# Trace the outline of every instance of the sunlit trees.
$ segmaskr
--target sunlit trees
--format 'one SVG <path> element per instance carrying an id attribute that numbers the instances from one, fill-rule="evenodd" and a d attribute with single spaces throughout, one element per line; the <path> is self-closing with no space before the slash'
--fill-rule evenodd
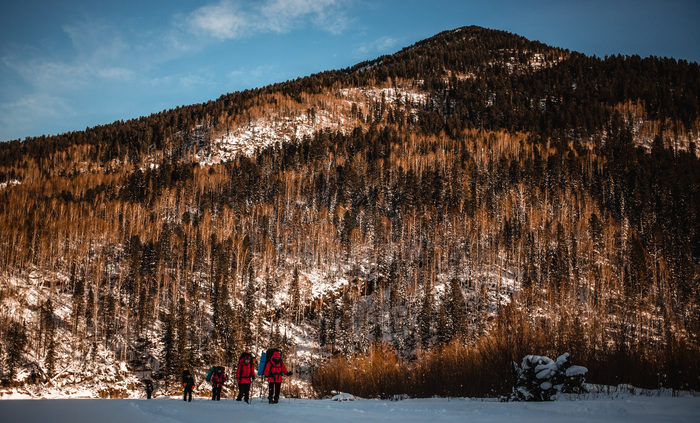
<path id="1" fill-rule="evenodd" d="M 159 358 L 167 375 L 204 361 L 232 361 L 241 349 L 282 342 L 292 329 L 314 324 L 322 353 L 368 351 L 370 341 L 390 341 L 403 356 L 460 341 L 466 346 L 507 335 L 499 326 L 519 312 L 517 328 L 545 348 L 536 334 L 557 329 L 552 345 L 574 344 L 577 355 L 622 360 L 644 346 L 675 358 L 677 345 L 697 352 L 700 309 L 697 305 L 699 162 L 691 141 L 697 132 L 698 65 L 669 60 L 613 57 L 604 60 L 550 48 L 508 34 L 469 27 L 459 38 L 447 33 L 371 65 L 329 72 L 256 90 L 224 95 L 218 100 L 75 133 L 0 146 L 0 204 L 0 300 L 17 297 L 23 283 L 42 292 L 40 297 L 65 300 L 70 322 L 57 322 L 57 332 L 69 327 L 77 357 L 96 356 L 98 346 L 116 350 L 125 361 L 148 355 Z M 220 164 L 199 165 L 196 155 L 215 148 L 216 137 L 262 123 L 281 130 L 290 140 Z M 48 319 L 22 326 L 32 343 L 48 332 Z M 333 122 L 298 136 L 284 122 L 320 123 Z M 38 343 L 48 368 L 50 337 Z M 0 331 L 7 335 L 12 324 L 5 318 Z M 28 305 L 38 311 L 43 302 Z M 592 375 L 605 373 L 593 366 Z"/>

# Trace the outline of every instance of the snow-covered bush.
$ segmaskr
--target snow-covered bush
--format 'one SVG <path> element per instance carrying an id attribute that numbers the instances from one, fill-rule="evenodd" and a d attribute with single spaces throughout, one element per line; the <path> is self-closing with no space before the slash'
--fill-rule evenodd
<path id="1" fill-rule="evenodd" d="M 585 380 L 584 376 L 587 371 L 585 367 L 571 365 L 569 353 L 564 353 L 555 361 L 545 356 L 529 355 L 523 358 L 521 365 L 513 362 L 513 366 L 516 377 L 515 385 L 509 399 L 515 401 L 546 401 L 551 400 L 553 395 L 560 392 L 567 393 L 583 393 L 587 391 L 583 385 Z"/>

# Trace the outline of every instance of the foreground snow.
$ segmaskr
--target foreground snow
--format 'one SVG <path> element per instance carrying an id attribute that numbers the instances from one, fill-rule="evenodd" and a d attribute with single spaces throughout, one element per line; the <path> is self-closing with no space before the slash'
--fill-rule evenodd
<path id="1" fill-rule="evenodd" d="M 104 423 L 145 422 L 151 423 L 202 422 L 294 422 L 313 423 L 346 422 L 429 422 L 433 423 L 444 422 L 536 423 L 549 422 L 632 422 L 636 423 L 655 422 L 697 422 L 700 415 L 700 397 L 653 397 L 630 395 L 625 397 L 567 400 L 538 403 L 502 403 L 495 400 L 438 398 L 395 401 L 364 400 L 360 399 L 342 401 L 298 399 L 282 399 L 279 404 L 270 405 L 258 398 L 252 399 L 250 405 L 229 400 L 214 402 L 201 398 L 189 403 L 172 398 L 109 400 L 76 399 L 54 400 L 18 400 L 0 401 L 0 420 L 7 423 L 51 422 L 56 423 L 66 422 L 75 423 L 100 421 Z"/>

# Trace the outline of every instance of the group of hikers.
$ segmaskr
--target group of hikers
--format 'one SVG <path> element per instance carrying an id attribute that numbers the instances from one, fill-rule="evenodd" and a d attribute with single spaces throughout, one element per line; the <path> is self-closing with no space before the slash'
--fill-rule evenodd
<path id="1" fill-rule="evenodd" d="M 265 359 L 263 374 L 268 380 L 268 404 L 274 404 L 278 403 L 284 374 L 289 376 L 293 373 L 288 371 L 282 359 L 282 355 L 278 349 L 271 349 L 264 355 Z M 240 355 L 235 374 L 238 385 L 238 394 L 236 400 L 249 402 L 251 384 L 256 378 L 255 360 L 252 354 L 245 352 Z M 224 385 L 229 379 L 223 366 L 215 366 L 210 369 L 206 379 L 212 385 L 212 400 L 219 401 L 221 397 L 221 392 Z M 194 377 L 187 368 L 182 374 L 183 400 L 191 402 L 195 383 Z M 151 398 L 153 387 L 152 380 L 144 381 L 147 397 Z"/>

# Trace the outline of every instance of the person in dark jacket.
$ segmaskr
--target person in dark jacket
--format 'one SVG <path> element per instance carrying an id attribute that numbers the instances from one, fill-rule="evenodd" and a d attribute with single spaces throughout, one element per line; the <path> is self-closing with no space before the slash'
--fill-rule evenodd
<path id="1" fill-rule="evenodd" d="M 264 375 L 268 377 L 269 387 L 269 392 L 268 399 L 270 404 L 274 404 L 278 403 L 283 375 L 289 376 L 293 373 L 288 372 L 279 351 L 274 351 L 271 358 L 268 360 L 264 370 Z"/>
<path id="2" fill-rule="evenodd" d="M 237 401 L 241 401 L 242 399 L 247 403 L 249 403 L 249 395 L 251 382 L 255 380 L 256 375 L 254 365 L 251 354 L 248 353 L 244 353 L 239 361 L 236 372 L 236 378 L 238 382 L 239 392 L 238 391 Z"/>
<path id="3" fill-rule="evenodd" d="M 195 383 L 194 379 L 192 375 L 188 369 L 183 371 L 182 377 L 183 391 L 184 392 L 183 399 L 185 401 L 191 402 L 193 394 L 193 388 Z"/>
<path id="4" fill-rule="evenodd" d="M 152 393 L 154 389 L 154 387 L 153 382 L 149 379 L 147 379 L 143 381 L 145 387 L 147 400 L 148 399 L 151 399 Z"/>
<path id="5" fill-rule="evenodd" d="M 224 383 L 228 381 L 228 376 L 225 374 L 224 367 L 217 367 L 214 373 L 211 377 L 212 391 L 212 400 L 220 401 L 221 393 Z"/>

